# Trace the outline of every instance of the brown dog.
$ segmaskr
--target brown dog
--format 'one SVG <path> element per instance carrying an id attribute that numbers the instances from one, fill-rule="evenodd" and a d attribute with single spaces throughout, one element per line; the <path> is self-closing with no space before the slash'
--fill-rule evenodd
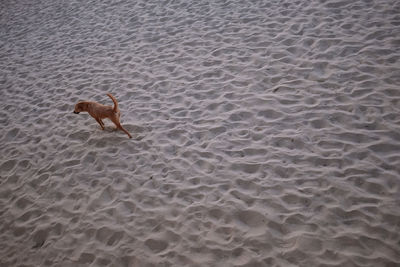
<path id="1" fill-rule="evenodd" d="M 120 121 L 120 112 L 117 101 L 111 94 L 107 94 L 112 100 L 114 104 L 114 107 L 110 106 L 103 105 L 99 103 L 95 102 L 89 102 L 87 101 L 79 102 L 75 105 L 74 112 L 75 114 L 79 114 L 81 112 L 88 112 L 100 125 L 103 131 L 104 129 L 104 124 L 102 119 L 107 118 L 111 120 L 115 124 L 117 128 L 123 131 L 131 138 L 133 138 L 128 131 L 121 126 Z"/>

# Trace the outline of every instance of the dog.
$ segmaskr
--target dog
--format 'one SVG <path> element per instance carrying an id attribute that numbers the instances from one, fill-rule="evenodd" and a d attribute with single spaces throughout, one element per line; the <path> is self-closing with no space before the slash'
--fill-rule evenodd
<path id="1" fill-rule="evenodd" d="M 114 103 L 114 107 L 110 106 L 103 105 L 99 103 L 95 102 L 83 101 L 79 102 L 75 105 L 74 112 L 75 114 L 79 114 L 81 112 L 88 112 L 100 125 L 103 131 L 105 126 L 102 119 L 107 118 L 111 120 L 116 126 L 116 127 L 124 132 L 131 138 L 133 138 L 128 131 L 121 126 L 120 121 L 120 112 L 117 100 L 116 101 L 115 97 L 108 93 L 107 96 L 109 96 Z"/>

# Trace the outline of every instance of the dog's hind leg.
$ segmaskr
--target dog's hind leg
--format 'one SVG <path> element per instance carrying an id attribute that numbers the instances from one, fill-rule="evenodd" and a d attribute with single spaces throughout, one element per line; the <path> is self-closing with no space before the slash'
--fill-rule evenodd
<path id="1" fill-rule="evenodd" d="M 117 118 L 113 118 L 111 119 L 112 121 L 116 126 L 116 127 L 126 133 L 129 137 L 129 138 L 133 138 L 132 137 L 128 131 L 122 127 L 122 126 Z"/>
<path id="2" fill-rule="evenodd" d="M 129 137 L 129 138 L 133 138 L 132 137 L 128 131 L 122 127 L 123 126 L 119 124 L 118 126 L 117 124 L 117 127 L 126 133 Z"/>

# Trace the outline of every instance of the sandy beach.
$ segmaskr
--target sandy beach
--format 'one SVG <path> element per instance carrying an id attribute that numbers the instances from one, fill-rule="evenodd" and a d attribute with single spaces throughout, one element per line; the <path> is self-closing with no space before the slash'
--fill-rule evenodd
<path id="1" fill-rule="evenodd" d="M 301 0 L 297 1 L 169 0 L 105 1 L 22 0 L 0 2 L 0 227 L 0 266 L 118 267 L 203 266 L 207 267 L 310 266 L 351 266 L 394 267 L 400 265 L 400 2 L 395 0 Z M 75 103 L 86 100 L 113 105 L 105 93 L 112 93 L 119 102 L 122 125 L 133 135 L 131 140 L 106 119 L 104 132 L 88 113 L 73 114 Z"/>

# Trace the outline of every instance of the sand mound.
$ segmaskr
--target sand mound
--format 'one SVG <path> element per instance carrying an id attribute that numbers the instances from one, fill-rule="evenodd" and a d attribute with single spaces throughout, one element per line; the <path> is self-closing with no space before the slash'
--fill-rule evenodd
<path id="1" fill-rule="evenodd" d="M 0 9 L 0 95 L 3 104 L 0 113 L 0 266 L 342 266 L 400 266 L 400 49 L 400 3 L 394 0 L 258 1 L 39 1 L 2 1 Z M 107 92 L 113 93 L 120 103 L 122 125 L 133 134 L 133 140 L 107 122 L 104 132 L 88 114 L 73 115 L 73 105 L 80 100 L 92 100 L 111 105 Z"/>

